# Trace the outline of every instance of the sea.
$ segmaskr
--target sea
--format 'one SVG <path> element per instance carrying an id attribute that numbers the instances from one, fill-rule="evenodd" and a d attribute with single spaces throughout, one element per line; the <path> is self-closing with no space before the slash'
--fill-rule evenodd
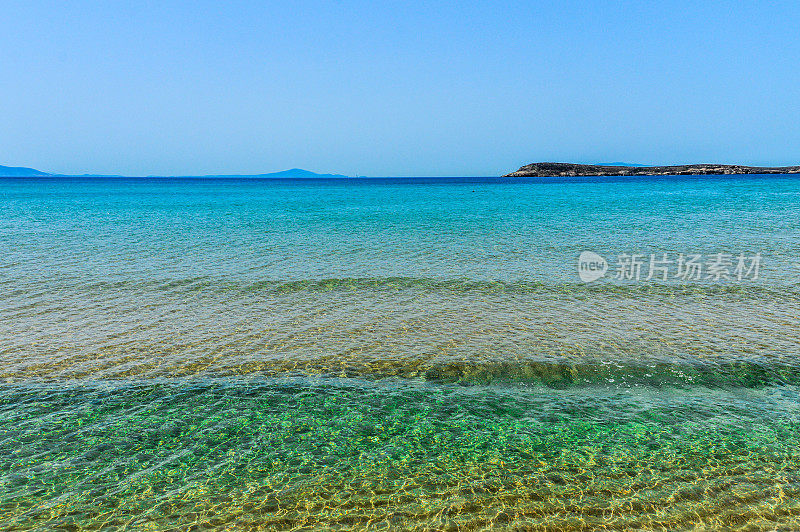
<path id="1" fill-rule="evenodd" d="M 6 530 L 800 530 L 800 178 L 758 175 L 733 177 L 284 179 L 209 178 L 0 178 L 0 529 Z"/>

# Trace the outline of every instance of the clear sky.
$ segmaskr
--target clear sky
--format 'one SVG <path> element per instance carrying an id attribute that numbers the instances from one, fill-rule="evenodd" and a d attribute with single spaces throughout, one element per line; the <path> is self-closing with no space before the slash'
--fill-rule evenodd
<path id="1" fill-rule="evenodd" d="M 353 175 L 497 175 L 534 161 L 665 163 L 722 162 L 753 164 L 800 164 L 800 1 L 549 1 L 545 2 L 327 1 L 76 1 L 4 0 L 0 17 L 0 164 L 28 166 L 60 173 L 160 174 L 259 173 L 295 167 Z"/>

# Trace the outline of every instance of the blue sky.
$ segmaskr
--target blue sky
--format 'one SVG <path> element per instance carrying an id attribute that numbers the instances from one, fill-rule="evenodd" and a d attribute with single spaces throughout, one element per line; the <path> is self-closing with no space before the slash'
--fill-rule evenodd
<path id="1" fill-rule="evenodd" d="M 586 162 L 800 164 L 800 2 L 626 2 L 596 1 L 530 2 L 332 1 L 264 2 L 256 1 L 132 2 L 5 0 L 0 27 L 0 164 L 29 166 L 62 173 L 166 174 L 257 173 L 296 167 L 354 175 L 497 175 L 538 160 Z"/>

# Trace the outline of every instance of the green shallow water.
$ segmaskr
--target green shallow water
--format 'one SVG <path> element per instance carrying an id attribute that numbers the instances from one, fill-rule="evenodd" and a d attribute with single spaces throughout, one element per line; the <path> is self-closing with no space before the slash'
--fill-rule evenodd
<path id="1" fill-rule="evenodd" d="M 45 385 L 5 386 L 0 390 L 0 518 L 10 528 L 87 528 L 183 529 L 191 523 L 204 527 L 353 529 L 365 527 L 414 529 L 533 528 L 572 530 L 606 528 L 795 528 L 800 526 L 800 390 L 795 386 L 717 389 L 632 386 L 592 386 L 556 390 L 540 386 L 473 386 L 325 379 L 231 380 L 129 384 L 93 382 L 62 386 Z"/>

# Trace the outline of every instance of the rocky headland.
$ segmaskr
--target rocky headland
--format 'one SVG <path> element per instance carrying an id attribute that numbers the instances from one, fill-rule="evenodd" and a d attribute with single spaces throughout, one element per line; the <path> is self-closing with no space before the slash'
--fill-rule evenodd
<path id="1" fill-rule="evenodd" d="M 516 171 L 502 177 L 571 177 L 594 176 L 648 176 L 671 175 L 726 175 L 749 174 L 800 174 L 800 166 L 768 167 L 758 167 L 738 165 L 714 164 L 699 164 L 664 166 L 613 166 L 569 163 L 540 162 L 523 166 Z"/>

